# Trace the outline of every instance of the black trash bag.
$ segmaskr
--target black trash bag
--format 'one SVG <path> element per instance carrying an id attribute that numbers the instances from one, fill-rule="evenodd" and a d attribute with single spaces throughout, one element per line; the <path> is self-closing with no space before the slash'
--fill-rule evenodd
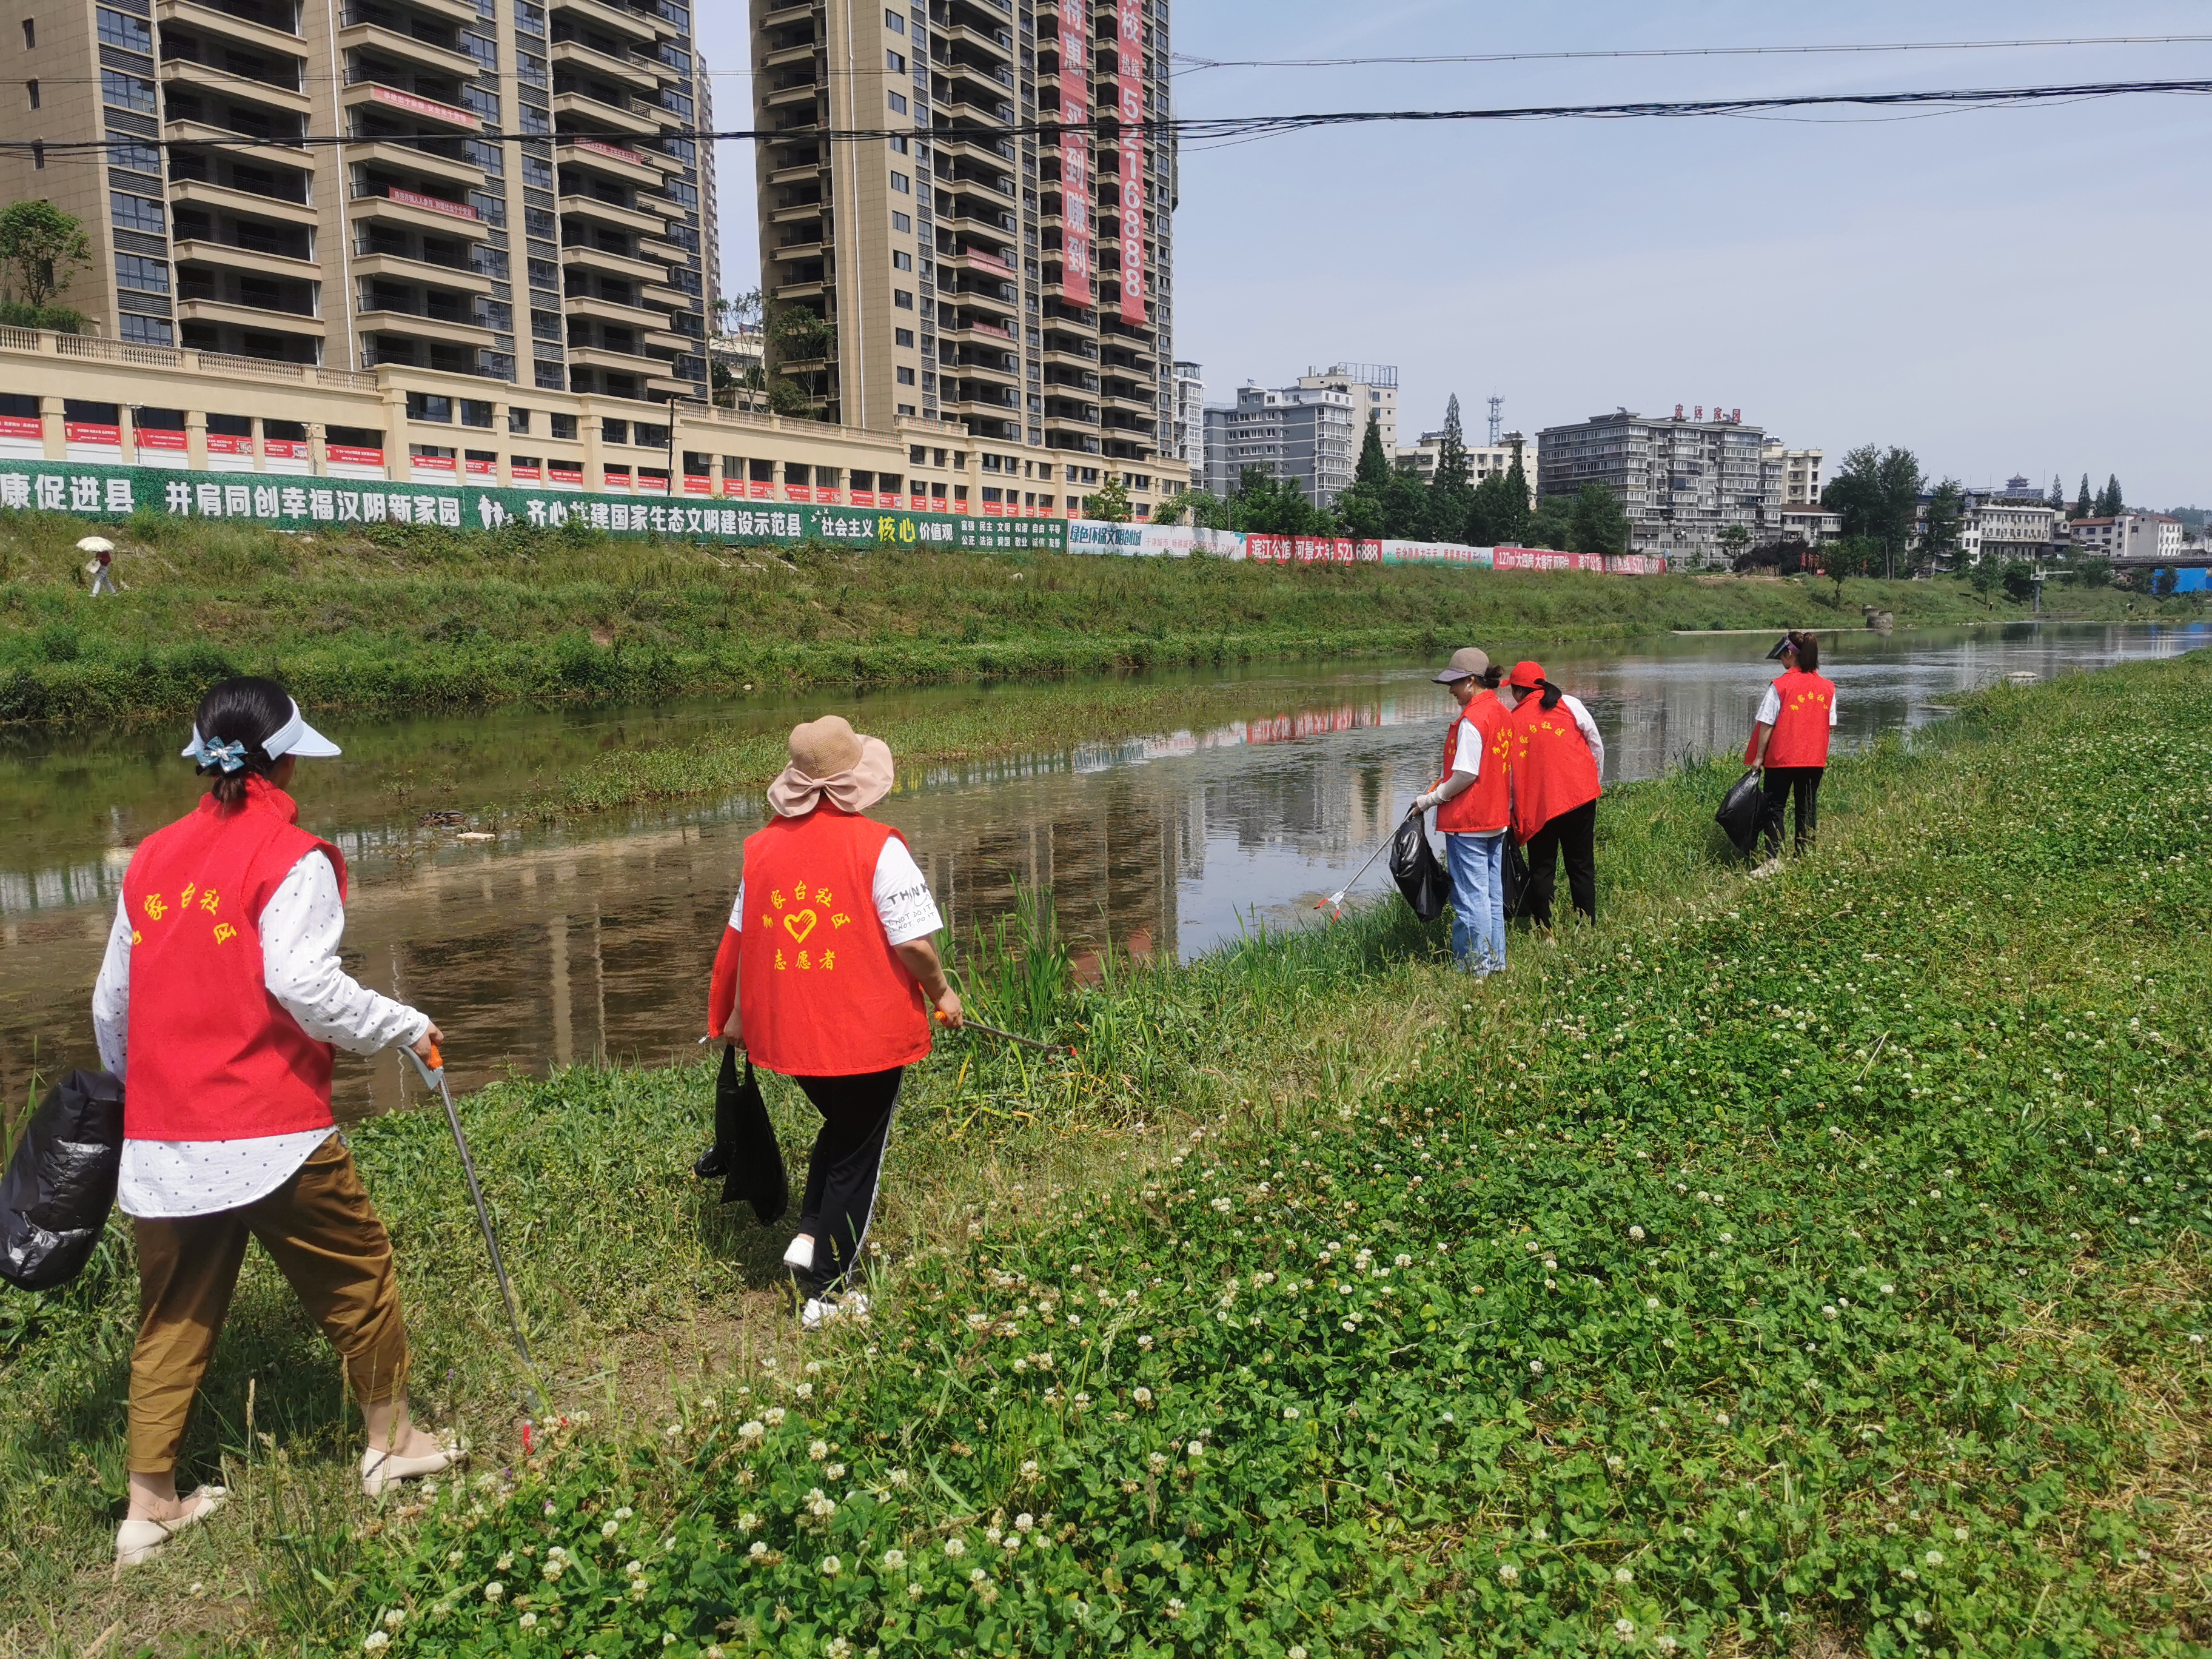
<path id="1" fill-rule="evenodd" d="M 1525 849 L 1514 842 L 1508 831 L 1501 860 L 1504 915 L 1509 922 L 1521 917 L 1524 901 L 1530 884 L 1530 869 Z"/>
<path id="2" fill-rule="evenodd" d="M 1409 815 L 1395 835 L 1388 859 L 1392 876 L 1418 918 L 1424 922 L 1434 922 L 1443 913 L 1450 897 L 1450 878 L 1431 848 L 1421 815 Z"/>
<path id="3" fill-rule="evenodd" d="M 1749 857 L 1756 843 L 1764 798 L 1760 770 L 1754 769 L 1747 772 L 1728 792 L 1715 817 L 1739 852 Z"/>
<path id="4" fill-rule="evenodd" d="M 79 1273 L 100 1241 L 117 1192 L 123 1137 L 123 1085 L 112 1074 L 72 1070 L 47 1093 L 16 1145 L 0 1188 L 0 1278 L 22 1290 L 47 1291 L 66 1285 Z"/>
<path id="5" fill-rule="evenodd" d="M 759 1221 L 765 1225 L 778 1221 L 788 1207 L 788 1182 L 780 1147 L 748 1055 L 740 1079 L 736 1046 L 728 1044 L 716 1084 L 715 1146 L 696 1166 L 702 1176 L 720 1175 L 725 1178 L 720 1203 L 750 1202 Z"/>

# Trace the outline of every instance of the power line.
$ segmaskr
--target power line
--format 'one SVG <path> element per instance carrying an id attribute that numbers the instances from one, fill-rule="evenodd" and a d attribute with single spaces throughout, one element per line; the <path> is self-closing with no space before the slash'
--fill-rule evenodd
<path id="1" fill-rule="evenodd" d="M 1387 125 L 1583 119 L 1689 118 L 1814 108 L 1960 109 L 2085 101 L 2131 95 L 2212 95 L 2212 79 L 2175 79 L 1986 88 L 1920 89 L 1903 92 L 1806 94 L 1773 96 L 1459 109 L 1351 111 L 1272 115 L 1148 118 L 1127 124 L 1150 138 L 1209 143 L 1331 127 Z M 688 127 L 665 130 L 658 139 L 802 143 L 885 142 L 892 138 L 1001 142 L 1016 137 L 1058 137 L 1066 129 L 1091 132 L 1102 144 L 1118 141 L 1124 125 L 1108 118 L 1077 124 L 1030 122 L 1000 125 L 957 122 L 933 127 L 708 131 Z M 0 152 L 42 151 L 55 155 L 115 148 L 215 149 L 238 146 L 300 148 L 376 142 L 360 135 L 309 135 L 277 138 L 241 134 L 234 140 L 111 138 L 72 141 L 0 140 Z M 553 146 L 582 138 L 609 142 L 605 135 L 568 133 L 527 135 L 494 132 L 473 136 L 474 141 Z M 471 141 L 469 135 L 434 135 L 412 142 L 460 144 Z"/>
<path id="2" fill-rule="evenodd" d="M 1170 55 L 1185 67 L 1178 75 L 1224 68 L 1260 69 L 1500 64 L 1508 63 L 1716 57 L 1893 53 L 1932 51 L 1980 51 L 2082 46 L 2122 46 L 2183 44 L 2212 44 L 2212 34 L 2088 37 L 1989 40 L 1570 50 L 1516 52 L 1233 60 L 1210 58 L 1178 52 Z"/>

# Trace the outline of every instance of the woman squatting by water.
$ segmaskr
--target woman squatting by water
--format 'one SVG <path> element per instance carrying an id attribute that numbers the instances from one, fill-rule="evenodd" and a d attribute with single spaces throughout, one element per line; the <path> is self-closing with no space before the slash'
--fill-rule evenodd
<path id="1" fill-rule="evenodd" d="M 301 829 L 288 787 L 299 759 L 338 755 L 275 681 L 238 678 L 216 685 L 200 703 L 185 755 L 212 782 L 196 811 L 143 840 L 132 855 L 92 1003 L 93 1025 L 104 1066 L 126 1085 L 118 1204 L 132 1220 L 141 1286 L 141 1320 L 131 1360 L 128 1431 L 129 1510 L 115 1541 L 118 1565 L 134 1565 L 212 1513 L 227 1494 L 216 1486 L 179 1498 L 174 1473 L 189 1411 L 222 1327 L 249 1239 L 258 1239 L 341 1354 L 368 1428 L 359 1477 L 365 1493 L 457 1464 L 463 1449 L 411 1424 L 406 1388 L 410 1357 L 388 1235 L 371 1205 L 331 1112 L 332 1046 L 366 1054 L 404 1043 L 427 1056 L 443 1035 L 428 1016 L 361 986 L 343 971 L 337 951 L 344 927 L 345 864 L 336 848 Z"/>

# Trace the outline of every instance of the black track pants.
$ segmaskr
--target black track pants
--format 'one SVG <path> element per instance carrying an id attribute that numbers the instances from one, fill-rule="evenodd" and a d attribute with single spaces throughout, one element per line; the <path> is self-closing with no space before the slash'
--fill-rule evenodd
<path id="1" fill-rule="evenodd" d="M 798 1277 L 809 1295 L 821 1296 L 838 1289 L 860 1261 L 878 1188 L 881 1166 L 902 1079 L 903 1067 L 878 1073 L 846 1077 L 801 1077 L 794 1079 L 823 1119 L 813 1148 L 798 1230 L 815 1240 L 813 1268 Z"/>
<path id="2" fill-rule="evenodd" d="M 1759 830 L 1770 856 L 1779 853 L 1785 802 L 1795 793 L 1795 849 L 1802 854 L 1816 841 L 1818 794 L 1824 774 L 1823 767 L 1781 768 L 1765 767 L 1763 776 L 1764 792 Z"/>
<path id="3" fill-rule="evenodd" d="M 1572 903 L 1586 918 L 1595 921 L 1595 875 L 1594 839 L 1596 799 L 1550 818 L 1528 842 L 1526 851 L 1529 871 L 1528 883 L 1522 904 L 1522 913 L 1534 927 L 1551 924 L 1557 877 L 1557 861 L 1564 859 Z"/>

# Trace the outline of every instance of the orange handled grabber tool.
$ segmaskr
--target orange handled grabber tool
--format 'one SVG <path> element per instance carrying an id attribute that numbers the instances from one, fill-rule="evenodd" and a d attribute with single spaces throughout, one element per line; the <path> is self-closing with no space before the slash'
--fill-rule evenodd
<path id="1" fill-rule="evenodd" d="M 493 1225 L 482 1194 L 470 1151 L 445 1073 L 441 1055 L 434 1045 L 427 1062 L 410 1047 L 404 1050 L 426 1086 L 440 1094 L 504 1303 L 516 1346 L 531 1379 L 530 1392 L 533 1412 L 542 1415 L 545 1404 L 537 1384 L 537 1370 L 520 1325 L 517 1303 L 504 1267 Z"/>
<path id="2" fill-rule="evenodd" d="M 973 1029 L 1037 1052 L 1066 1054 L 1074 1058 L 1077 1052 L 1073 1045 L 1053 1043 L 1033 1039 L 1005 1030 L 976 1019 L 973 1016 L 963 1015 L 962 1029 Z M 934 1016 L 940 1024 L 949 1023 L 941 1012 Z"/>

